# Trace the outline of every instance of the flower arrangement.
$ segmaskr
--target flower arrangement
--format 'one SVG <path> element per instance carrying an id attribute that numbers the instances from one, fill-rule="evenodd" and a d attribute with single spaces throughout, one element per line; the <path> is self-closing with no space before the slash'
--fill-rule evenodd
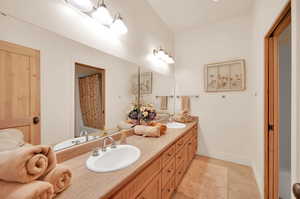
<path id="1" fill-rule="evenodd" d="M 136 105 L 134 105 L 131 109 L 131 110 L 128 115 L 129 119 L 137 121 L 138 120 L 145 121 L 143 122 L 148 122 L 153 121 L 156 117 L 157 114 L 155 108 L 150 104 L 146 104 L 148 105 L 143 105 L 139 107 Z"/>

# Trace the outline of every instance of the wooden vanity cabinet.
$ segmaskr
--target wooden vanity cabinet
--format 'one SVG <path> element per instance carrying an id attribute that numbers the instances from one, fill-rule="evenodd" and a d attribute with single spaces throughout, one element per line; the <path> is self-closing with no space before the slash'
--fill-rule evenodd
<path id="1" fill-rule="evenodd" d="M 196 125 L 192 128 L 168 147 L 157 159 L 153 161 L 127 184 L 122 188 L 112 197 L 109 199 L 170 199 L 183 178 L 185 173 L 190 165 L 192 160 L 196 153 L 198 144 L 197 143 L 197 127 Z"/>
<path id="2" fill-rule="evenodd" d="M 161 199 L 161 176 L 159 175 L 157 175 L 147 186 L 137 198 L 138 199 Z"/>

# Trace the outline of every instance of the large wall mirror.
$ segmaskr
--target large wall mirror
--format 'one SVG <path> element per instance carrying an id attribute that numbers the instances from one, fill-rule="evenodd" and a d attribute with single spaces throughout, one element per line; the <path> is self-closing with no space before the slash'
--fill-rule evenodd
<path id="1" fill-rule="evenodd" d="M 175 111 L 175 81 L 172 66 L 170 66 L 168 72 L 155 71 L 153 68 L 140 67 L 136 64 L 116 57 L 88 47 L 62 37 L 49 36 L 45 34 L 43 39 L 48 42 L 61 43 L 66 51 L 73 52 L 64 55 L 41 42 L 39 44 L 43 47 L 43 51 L 33 50 L 33 54 L 37 52 L 41 55 L 40 72 L 40 82 L 36 81 L 34 86 L 40 86 L 41 93 L 39 99 L 33 102 L 40 101 L 41 112 L 31 116 L 29 109 L 22 115 L 34 128 L 21 126 L 16 122 L 18 118 L 3 122 L 0 117 L 0 127 L 1 131 L 12 136 L 11 128 L 15 129 L 25 136 L 23 138 L 27 143 L 52 145 L 55 151 L 60 151 L 64 149 L 76 146 L 108 136 L 119 132 L 124 129 L 129 129 L 142 122 L 154 121 L 167 121 Z M 141 112 L 132 112 L 133 107 L 151 107 L 151 113 L 141 118 Z M 28 97 L 19 97 L 25 94 L 19 91 L 18 96 L 11 95 L 11 98 L 22 99 L 26 99 L 29 108 L 30 100 L 30 94 L 28 91 Z M 12 45 L 11 49 L 28 48 L 17 44 L 4 43 L 7 45 Z M 19 87 L 29 86 L 22 82 L 23 78 L 18 78 Z M 23 109 L 24 105 L 20 103 L 18 111 Z M 7 108 L 7 114 L 4 118 L 8 118 L 10 109 Z M 25 59 L 23 67 L 27 67 L 26 63 Z M 8 65 L 3 65 L 3 67 L 13 67 Z M 20 77 L 24 74 L 20 70 Z M 11 107 L 17 106 L 12 103 Z M 2 146 L 6 147 L 7 142 Z M 38 68 L 39 63 L 35 64 Z M 17 81 L 13 79 L 10 81 Z M 0 90 L 3 92 L 7 90 Z M 33 95 L 37 97 L 40 95 Z"/>

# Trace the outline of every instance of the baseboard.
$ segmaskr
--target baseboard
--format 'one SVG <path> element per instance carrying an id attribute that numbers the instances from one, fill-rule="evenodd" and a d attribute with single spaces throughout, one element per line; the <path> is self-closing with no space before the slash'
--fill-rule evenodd
<path id="1" fill-rule="evenodd" d="M 252 161 L 246 158 L 236 156 L 236 155 L 226 153 L 218 152 L 201 153 L 198 152 L 197 154 L 213 158 L 226 161 L 235 163 L 247 166 L 252 167 Z"/>

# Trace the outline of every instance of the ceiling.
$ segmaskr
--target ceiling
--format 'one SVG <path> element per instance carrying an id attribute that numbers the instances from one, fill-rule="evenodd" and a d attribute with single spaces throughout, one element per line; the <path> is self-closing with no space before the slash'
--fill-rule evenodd
<path id="1" fill-rule="evenodd" d="M 219 0 L 217 3 L 212 0 L 147 0 L 157 13 L 162 19 L 173 31 L 177 31 L 194 28 L 203 25 L 210 23 L 239 16 L 250 14 L 255 0 Z"/>

